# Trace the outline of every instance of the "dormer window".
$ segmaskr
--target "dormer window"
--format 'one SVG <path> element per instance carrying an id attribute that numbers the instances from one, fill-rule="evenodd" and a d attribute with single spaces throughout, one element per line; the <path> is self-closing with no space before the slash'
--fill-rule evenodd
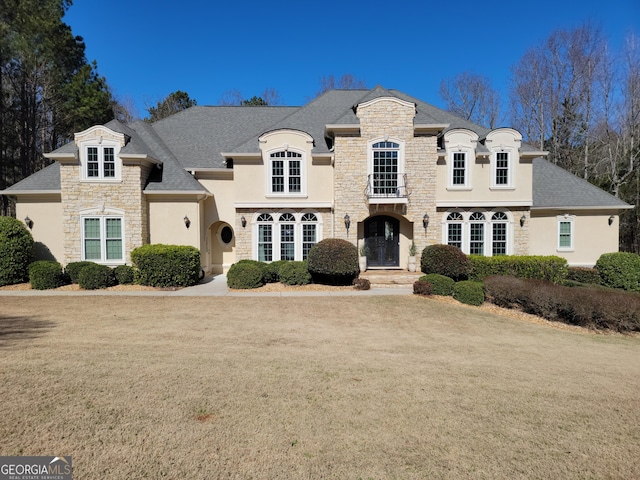
<path id="1" fill-rule="evenodd" d="M 105 146 L 101 147 L 95 146 L 89 146 L 87 149 L 86 176 L 88 178 L 115 178 L 116 174 L 115 147 L 111 146 Z"/>
<path id="2" fill-rule="evenodd" d="M 274 152 L 270 154 L 270 194 L 301 194 L 303 185 L 303 169 L 302 154 L 294 151 L 287 150 Z"/>

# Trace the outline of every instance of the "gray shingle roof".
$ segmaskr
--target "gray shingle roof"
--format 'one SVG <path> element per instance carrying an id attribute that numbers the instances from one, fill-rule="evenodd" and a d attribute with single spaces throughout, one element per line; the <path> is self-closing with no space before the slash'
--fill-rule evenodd
<path id="1" fill-rule="evenodd" d="M 532 208 L 537 209 L 550 208 L 554 209 L 566 207 L 571 208 L 611 208 L 615 209 L 630 208 L 630 205 L 584 180 L 542 158 L 534 158 L 533 163 L 533 203 Z"/>
<path id="2" fill-rule="evenodd" d="M 59 192 L 61 188 L 60 177 L 60 164 L 56 162 L 38 171 L 19 182 L 7 188 L 5 191 L 7 195 L 11 195 L 12 193 L 29 192 L 50 192 L 52 193 Z"/>

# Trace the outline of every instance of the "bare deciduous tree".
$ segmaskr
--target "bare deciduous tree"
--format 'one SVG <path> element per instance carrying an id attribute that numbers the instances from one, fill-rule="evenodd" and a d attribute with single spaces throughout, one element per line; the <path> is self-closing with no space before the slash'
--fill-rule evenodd
<path id="1" fill-rule="evenodd" d="M 454 77 L 441 82 L 440 89 L 440 95 L 446 103 L 447 110 L 461 117 L 478 124 L 492 129 L 498 126 L 500 105 L 500 97 L 497 91 L 492 88 L 489 79 L 480 75 L 468 72 L 464 72 Z"/>

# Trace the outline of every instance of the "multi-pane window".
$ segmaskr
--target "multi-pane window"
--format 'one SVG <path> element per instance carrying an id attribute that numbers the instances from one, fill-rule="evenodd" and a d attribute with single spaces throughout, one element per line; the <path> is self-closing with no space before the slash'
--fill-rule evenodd
<path id="1" fill-rule="evenodd" d="M 115 148 L 107 146 L 98 147 L 94 146 L 91 146 L 86 148 L 86 177 L 94 179 L 103 178 L 116 178 L 116 167 Z"/>
<path id="2" fill-rule="evenodd" d="M 462 236 L 463 218 L 461 214 L 457 212 L 455 212 L 448 215 L 447 220 L 447 244 L 457 247 L 462 249 Z"/>
<path id="3" fill-rule="evenodd" d="M 295 219 L 293 215 L 289 213 L 286 213 L 280 216 L 280 259 L 292 261 L 295 260 Z"/>
<path id="4" fill-rule="evenodd" d="M 270 154 L 271 162 L 271 193 L 301 193 L 302 189 L 302 154 L 290 151 L 280 151 Z"/>
<path id="5" fill-rule="evenodd" d="M 461 186 L 466 184 L 466 153 L 462 152 L 453 152 L 452 178 L 452 184 L 455 185 Z"/>
<path id="6" fill-rule="evenodd" d="M 123 250 L 123 242 L 122 217 L 85 217 L 83 220 L 83 259 L 92 261 L 103 262 L 122 261 L 124 257 Z"/>
<path id="7" fill-rule="evenodd" d="M 307 213 L 302 216 L 302 259 L 306 260 L 309 252 L 312 247 L 317 243 L 317 216 L 311 213 Z"/>
<path id="8" fill-rule="evenodd" d="M 570 220 L 560 220 L 558 226 L 558 245 L 559 249 L 572 249 L 573 245 L 573 222 Z"/>
<path id="9" fill-rule="evenodd" d="M 509 185 L 509 152 L 496 152 L 495 178 L 495 185 Z"/>
<path id="10" fill-rule="evenodd" d="M 507 224 L 508 220 L 507 215 L 503 212 L 498 212 L 492 215 L 492 256 L 501 255 L 507 255 Z"/>
<path id="11" fill-rule="evenodd" d="M 273 219 L 271 215 L 267 214 L 260 214 L 257 220 L 258 224 L 258 260 L 260 261 L 269 262 L 273 260 Z"/>
<path id="12" fill-rule="evenodd" d="M 394 142 L 385 141 L 372 144 L 373 161 L 372 184 L 374 195 L 381 195 L 383 196 L 396 195 L 398 191 L 398 177 L 399 171 L 398 162 L 400 145 Z"/>
<path id="13" fill-rule="evenodd" d="M 469 248 L 469 253 L 473 255 L 484 255 L 484 222 L 485 218 L 483 213 L 475 212 L 470 215 L 470 225 Z"/>

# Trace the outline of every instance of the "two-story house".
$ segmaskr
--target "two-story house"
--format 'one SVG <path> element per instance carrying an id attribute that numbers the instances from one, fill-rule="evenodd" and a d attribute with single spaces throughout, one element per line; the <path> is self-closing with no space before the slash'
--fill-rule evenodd
<path id="1" fill-rule="evenodd" d="M 131 250 L 145 243 L 192 245 L 200 249 L 205 272 L 222 272 L 239 259 L 250 258 L 264 261 L 305 259 L 310 248 L 323 238 L 343 238 L 367 250 L 369 268 L 406 268 L 412 242 L 419 252 L 427 245 L 437 243 L 453 244 L 467 253 L 485 255 L 538 254 L 563 256 L 573 265 L 593 265 L 601 254 L 618 250 L 618 213 L 629 205 L 543 159 L 546 154 L 522 142 L 522 135 L 512 128 L 485 129 L 397 91 L 377 87 L 371 90 L 332 90 L 301 107 L 193 107 L 155 123 L 138 122 L 128 125 L 113 121 L 76 134 L 74 141 L 46 155 L 56 162 L 0 193 L 17 198 L 17 215 L 31 227 L 41 258 L 54 258 L 63 264 L 86 259 L 110 265 L 129 263 Z"/>

